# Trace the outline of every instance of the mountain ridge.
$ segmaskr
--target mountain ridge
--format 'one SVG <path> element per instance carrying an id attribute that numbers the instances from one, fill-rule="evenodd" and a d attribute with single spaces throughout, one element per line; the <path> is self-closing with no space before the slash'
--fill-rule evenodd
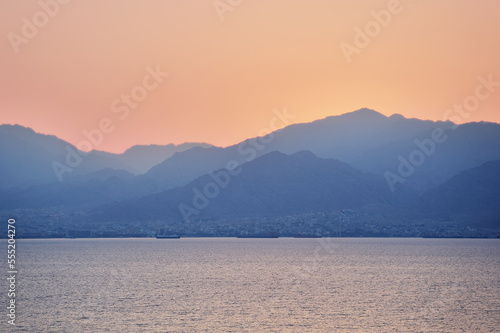
<path id="1" fill-rule="evenodd" d="M 209 144 L 188 143 L 177 145 L 157 145 L 152 148 L 153 152 L 147 151 L 152 147 L 146 146 L 131 147 L 121 155 L 94 150 L 87 153 L 81 152 L 73 145 L 53 135 L 37 133 L 33 129 L 19 125 L 4 124 L 0 126 L 0 156 L 9 163 L 0 163 L 0 189 L 19 188 L 26 188 L 32 185 L 46 184 L 99 170 L 109 168 L 127 171 L 136 174 L 143 172 L 154 166 L 178 151 L 183 151 L 199 145 L 210 148 Z M 58 177 L 54 164 L 55 162 L 61 171 Z M 68 164 L 68 157 L 73 162 Z"/>
<path id="2" fill-rule="evenodd" d="M 203 174 L 225 167 L 225 163 L 233 160 L 241 164 L 257 157 L 275 150 L 288 154 L 307 149 L 322 158 L 335 158 L 345 162 L 360 170 L 381 175 L 385 172 L 397 170 L 399 161 L 398 156 L 406 156 L 416 149 L 415 139 L 421 140 L 431 137 L 434 129 L 441 128 L 449 138 L 444 144 L 439 145 L 440 151 L 446 151 L 449 159 L 455 160 L 455 163 L 448 163 L 437 155 L 428 157 L 428 161 L 437 160 L 431 164 L 427 162 L 413 176 L 405 180 L 405 186 L 412 188 L 420 193 L 447 180 L 454 175 L 468 168 L 478 166 L 486 161 L 500 158 L 500 125 L 493 123 L 473 124 L 474 130 L 468 132 L 468 126 L 462 125 L 456 126 L 451 122 L 410 119 L 398 117 L 388 117 L 370 109 L 362 109 L 350 113 L 323 118 L 309 123 L 293 124 L 269 134 L 267 138 L 258 137 L 245 140 L 237 144 L 223 148 L 209 148 L 201 153 L 189 150 L 173 156 L 148 171 L 143 177 L 162 184 L 170 188 L 183 185 Z M 472 145 L 489 147 L 484 155 L 479 149 L 471 149 L 464 154 L 457 148 L 458 144 L 465 148 Z M 189 168 L 189 163 L 195 161 L 195 166 Z M 367 115 L 369 120 L 358 121 Z M 472 144 L 464 145 L 464 141 Z"/>
<path id="3" fill-rule="evenodd" d="M 104 219 L 108 221 L 114 219 L 120 220 L 129 219 L 133 220 L 167 218 L 184 219 L 189 212 L 199 211 L 199 217 L 230 217 L 239 214 L 256 215 L 260 216 L 268 214 L 274 216 L 287 213 L 303 213 L 311 210 L 322 211 L 331 199 L 336 210 L 340 207 L 358 207 L 364 204 L 377 203 L 385 204 L 389 202 L 390 191 L 382 181 L 376 185 L 364 174 L 345 163 L 332 159 L 321 159 L 310 152 L 303 151 L 288 155 L 275 151 L 242 165 L 237 175 L 231 176 L 227 169 L 219 169 L 210 174 L 201 176 L 186 185 L 122 203 L 115 203 L 99 209 L 91 216 L 92 220 Z M 208 204 L 201 209 L 196 201 L 198 197 Z M 227 185 L 222 180 L 218 183 L 217 176 L 223 174 Z M 185 215 L 178 205 L 185 205 Z M 212 199 L 211 190 L 218 192 Z"/>
<path id="4" fill-rule="evenodd" d="M 500 228 L 495 219 L 500 213 L 491 208 L 498 198 L 494 183 L 480 175 L 500 178 L 500 171 L 487 163 L 500 159 L 500 124 L 485 122 L 468 123 L 456 126 L 451 122 L 409 119 L 397 114 L 388 117 L 371 109 L 361 109 L 344 115 L 326 117 L 310 123 L 293 124 L 261 137 L 251 138 L 224 148 L 201 144 L 137 146 L 124 152 L 142 168 L 141 153 L 162 160 L 161 154 L 172 154 L 142 174 L 111 153 L 95 151 L 81 157 L 81 162 L 65 175 L 62 182 L 57 181 L 50 166 L 54 161 L 67 162 L 68 149 L 79 155 L 74 146 L 54 136 L 42 134 L 21 126 L 0 126 L 0 193 L 0 212 L 21 211 L 31 226 L 46 222 L 52 225 L 51 216 L 60 216 L 64 224 L 99 227 L 112 223 L 117 226 L 144 224 L 145 229 L 163 223 L 175 222 L 177 227 L 205 229 L 202 224 L 210 220 L 212 231 L 232 225 L 232 221 L 257 221 L 282 224 L 290 216 L 310 233 L 312 225 L 330 236 L 336 232 L 330 221 L 339 219 L 338 211 L 348 211 L 352 236 L 361 228 L 361 235 L 374 235 L 370 228 L 378 225 L 378 235 L 387 234 L 384 228 L 396 228 L 399 235 L 417 234 L 423 236 L 428 229 L 441 235 L 439 223 L 454 223 L 452 234 L 471 234 L 460 226 L 484 226 L 495 230 Z M 389 171 L 402 179 L 393 189 L 383 176 Z M 476 171 L 476 193 L 465 186 L 475 182 L 466 177 Z M 300 216 L 320 216 L 315 222 L 304 222 Z M 464 203 L 471 200 L 471 210 L 463 210 Z M 486 204 L 473 201 L 483 197 L 487 199 Z M 406 172 L 401 173 L 402 160 L 406 163 Z M 404 224 L 414 225 L 409 232 Z M 186 218 L 195 224 L 185 223 Z"/>

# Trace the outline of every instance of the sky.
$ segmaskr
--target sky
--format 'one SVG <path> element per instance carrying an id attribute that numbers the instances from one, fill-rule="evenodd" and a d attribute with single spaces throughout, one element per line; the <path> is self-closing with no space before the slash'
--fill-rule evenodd
<path id="1" fill-rule="evenodd" d="M 310 0 L 22 0 L 0 2 L 0 124 L 20 124 L 41 133 L 55 135 L 76 145 L 92 137 L 90 148 L 119 153 L 136 144 L 161 144 L 191 142 L 205 142 L 220 146 L 227 146 L 258 135 L 270 125 L 277 112 L 288 112 L 290 123 L 306 122 L 367 107 L 389 116 L 396 113 L 415 118 L 437 120 L 450 119 L 457 123 L 476 121 L 500 122 L 500 1 L 448 0 L 360 0 L 354 1 Z M 279 127 L 288 123 L 274 124 Z"/>

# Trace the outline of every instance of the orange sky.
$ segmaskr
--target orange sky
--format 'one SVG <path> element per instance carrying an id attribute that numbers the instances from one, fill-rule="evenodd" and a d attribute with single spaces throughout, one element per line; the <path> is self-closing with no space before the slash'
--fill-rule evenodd
<path id="1" fill-rule="evenodd" d="M 135 144 L 161 144 L 200 141 L 226 146 L 256 135 L 274 118 L 273 108 L 286 109 L 295 116 L 293 122 L 306 122 L 367 107 L 388 115 L 399 113 L 407 117 L 441 120 L 447 109 L 467 98 L 473 103 L 480 76 L 500 83 L 500 1 L 446 0 L 400 0 L 375 1 L 293 0 L 216 0 L 233 10 L 218 14 L 211 0 L 58 0 L 36 0 L 1 1 L 0 9 L 0 124 L 15 123 L 30 127 L 39 132 L 56 135 L 76 145 L 85 138 L 81 131 L 97 128 L 104 118 L 112 128 L 94 148 L 118 153 Z M 482 98 L 472 111 L 454 120 L 500 122 L 500 87 L 480 88 Z M 369 45 L 360 46 L 348 62 L 341 49 L 341 42 L 354 45 L 355 27 L 372 27 Z M 159 70 L 170 74 L 160 83 L 148 78 L 149 91 L 143 88 L 143 78 L 158 66 Z M 372 13 L 389 8 L 393 10 L 390 21 L 383 26 L 375 22 Z M 132 108 L 120 101 L 121 96 L 134 92 L 144 99 Z M 35 33 L 25 26 L 38 23 Z M 41 12 L 45 2 L 51 14 Z"/>

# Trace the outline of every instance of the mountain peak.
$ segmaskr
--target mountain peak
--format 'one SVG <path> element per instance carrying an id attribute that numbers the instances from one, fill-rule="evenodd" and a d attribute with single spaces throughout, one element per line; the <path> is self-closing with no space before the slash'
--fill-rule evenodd
<path id="1" fill-rule="evenodd" d="M 318 158 L 315 154 L 308 150 L 301 150 L 297 152 L 289 156 L 291 156 L 301 158 L 314 159 Z"/>
<path id="2" fill-rule="evenodd" d="M 310 160 L 319 159 L 315 154 L 310 151 L 306 150 L 301 150 L 291 154 L 286 154 L 282 152 L 278 151 L 272 151 L 261 156 L 256 159 L 263 160 L 284 160 L 282 159 L 291 160 Z"/>
<path id="3" fill-rule="evenodd" d="M 133 152 L 150 149 L 151 150 L 159 150 L 163 148 L 170 147 L 168 148 L 173 148 L 176 146 L 173 144 L 161 145 L 155 144 L 151 144 L 149 145 L 135 145 L 125 150 L 123 154 L 131 153 Z"/>
<path id="4" fill-rule="evenodd" d="M 350 115 L 351 116 L 373 117 L 380 118 L 387 118 L 386 116 L 372 109 L 366 108 L 362 108 L 357 110 L 343 114 L 342 116 Z"/>
<path id="5" fill-rule="evenodd" d="M 406 119 L 403 115 L 396 113 L 392 115 L 388 118 L 392 119 L 397 120 L 402 120 Z"/>

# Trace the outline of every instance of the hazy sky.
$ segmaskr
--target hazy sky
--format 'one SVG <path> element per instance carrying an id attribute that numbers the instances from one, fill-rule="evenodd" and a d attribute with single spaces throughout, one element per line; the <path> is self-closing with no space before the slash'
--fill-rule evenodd
<path id="1" fill-rule="evenodd" d="M 485 86 L 478 78 L 500 82 L 500 1 L 448 0 L 362 0 L 358 1 L 310 0 L 60 0 L 61 4 L 55 0 L 3 0 L 0 6 L 0 123 L 15 123 L 30 127 L 39 132 L 56 135 L 75 144 L 85 138 L 81 132 L 102 126 L 107 132 L 95 149 L 120 152 L 135 144 L 160 144 L 199 141 L 226 146 L 257 135 L 274 117 L 273 109 L 285 109 L 296 116 L 292 122 L 306 122 L 367 107 L 388 115 L 399 113 L 407 117 L 440 120 L 447 114 L 457 121 L 500 121 L 500 84 Z M 471 113 L 446 112 L 451 106 L 466 102 Z M 359 34 L 360 29 L 369 35 Z"/>

